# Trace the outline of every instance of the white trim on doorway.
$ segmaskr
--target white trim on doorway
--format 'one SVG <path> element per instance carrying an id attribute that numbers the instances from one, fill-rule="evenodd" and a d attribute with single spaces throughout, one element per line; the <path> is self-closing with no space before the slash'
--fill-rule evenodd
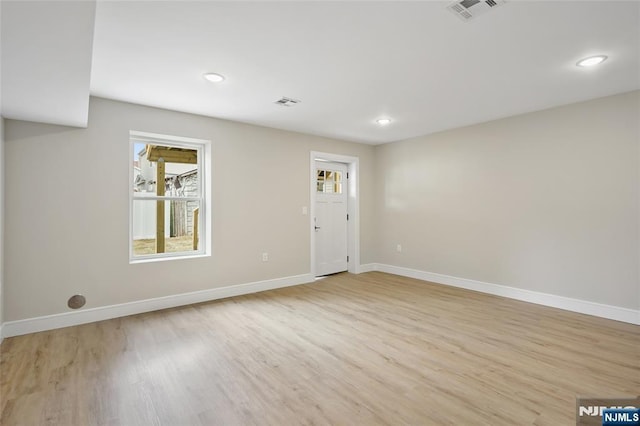
<path id="1" fill-rule="evenodd" d="M 316 193 L 315 161 L 328 161 L 346 164 L 349 176 L 348 181 L 348 213 L 349 217 L 348 228 L 348 254 L 349 258 L 348 271 L 352 273 L 360 273 L 360 247 L 359 224 L 359 158 L 351 156 L 313 151 L 310 151 L 310 195 L 309 218 L 310 246 L 310 272 L 312 276 L 316 277 L 316 264 L 314 220 L 315 215 Z"/>

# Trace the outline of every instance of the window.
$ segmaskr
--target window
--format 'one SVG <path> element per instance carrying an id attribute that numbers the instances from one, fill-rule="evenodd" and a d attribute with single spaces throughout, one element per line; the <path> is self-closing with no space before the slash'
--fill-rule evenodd
<path id="1" fill-rule="evenodd" d="M 317 177 L 316 182 L 317 192 L 322 193 L 332 193 L 341 194 L 342 192 L 343 177 L 342 172 L 338 171 L 326 170 L 317 170 Z"/>
<path id="2" fill-rule="evenodd" d="M 209 141 L 130 131 L 131 172 L 130 189 L 130 262 L 210 254 L 207 230 L 211 227 L 206 215 L 210 208 L 206 178 L 208 174 L 210 145 Z"/>

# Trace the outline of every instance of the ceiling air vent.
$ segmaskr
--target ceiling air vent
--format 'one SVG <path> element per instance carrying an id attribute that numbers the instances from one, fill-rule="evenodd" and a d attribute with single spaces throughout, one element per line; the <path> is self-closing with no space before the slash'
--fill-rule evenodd
<path id="1" fill-rule="evenodd" d="M 302 101 L 286 97 L 282 97 L 282 98 L 274 102 L 275 104 L 283 106 L 288 107 L 292 106 L 301 102 Z"/>
<path id="2" fill-rule="evenodd" d="M 462 1 L 457 1 L 446 7 L 448 9 L 464 21 L 468 21 L 493 9 L 505 3 L 505 0 L 460 0 Z"/>

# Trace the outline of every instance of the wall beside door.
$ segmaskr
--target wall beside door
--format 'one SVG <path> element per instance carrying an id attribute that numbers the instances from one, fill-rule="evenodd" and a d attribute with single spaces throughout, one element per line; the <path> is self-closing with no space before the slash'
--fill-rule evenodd
<path id="1" fill-rule="evenodd" d="M 20 176 L 20 185 L 9 185 L 6 192 L 6 246 L 12 248 L 6 253 L 5 320 L 10 321 L 67 312 L 66 302 L 69 296 L 80 293 L 87 298 L 86 309 L 310 273 L 309 215 L 302 215 L 302 206 L 309 207 L 309 151 L 331 152 L 360 157 L 361 247 L 362 262 L 373 262 L 373 146 L 358 144 L 91 97 L 88 129 L 80 129 L 10 120 L 6 120 L 6 172 L 8 176 Z M 212 257 L 188 259 L 130 265 L 128 257 L 129 217 L 129 130 L 212 140 L 212 221 Z M 269 262 L 262 262 L 262 252 L 269 252 Z"/>
<path id="2" fill-rule="evenodd" d="M 629 93 L 513 117 L 376 147 L 376 166 L 378 257 L 380 263 L 633 309 L 640 308 L 639 245 L 639 197 L 640 91 Z"/>

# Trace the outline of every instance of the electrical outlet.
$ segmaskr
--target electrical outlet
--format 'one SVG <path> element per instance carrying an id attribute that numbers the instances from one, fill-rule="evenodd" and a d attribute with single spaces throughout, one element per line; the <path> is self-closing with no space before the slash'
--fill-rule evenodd
<path id="1" fill-rule="evenodd" d="M 264 262 L 268 262 L 269 258 L 269 254 L 267 252 L 263 252 L 265 253 L 262 253 L 262 261 Z"/>
<path id="2" fill-rule="evenodd" d="M 308 210 L 307 206 L 303 206 L 302 209 L 302 215 L 306 215 L 308 214 Z"/>
<path id="3" fill-rule="evenodd" d="M 397 244 L 396 250 L 398 251 L 396 252 L 402 252 L 402 248 L 401 244 Z"/>

